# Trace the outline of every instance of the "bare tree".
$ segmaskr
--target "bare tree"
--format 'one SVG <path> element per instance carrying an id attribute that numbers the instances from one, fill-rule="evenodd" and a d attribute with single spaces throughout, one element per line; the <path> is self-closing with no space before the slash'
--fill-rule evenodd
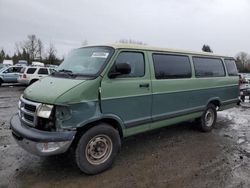
<path id="1" fill-rule="evenodd" d="M 90 43 L 87 42 L 89 41 L 85 39 L 82 43 L 82 46 L 86 46 Z"/>
<path id="2" fill-rule="evenodd" d="M 37 48 L 38 52 L 38 57 L 41 61 L 42 59 L 43 51 L 44 49 L 42 41 L 39 39 L 37 40 L 38 50 Z"/>
<path id="3" fill-rule="evenodd" d="M 241 63 L 243 66 L 243 68 L 246 68 L 247 64 L 249 64 L 250 63 L 250 59 L 248 54 L 244 52 L 241 52 L 236 55 L 236 60 L 241 62 Z"/>
<path id="4" fill-rule="evenodd" d="M 42 59 L 43 45 L 41 40 L 40 39 L 35 36 L 37 35 L 32 34 L 27 36 L 27 40 L 26 40 L 20 44 L 16 43 L 16 47 L 19 52 L 20 52 L 20 47 L 23 50 L 25 50 L 29 56 L 30 61 L 32 61 L 36 59 Z"/>
<path id="5" fill-rule="evenodd" d="M 55 64 L 57 60 L 56 54 L 57 52 L 55 47 L 53 43 L 50 43 L 49 47 L 47 51 L 47 55 L 46 60 L 48 64 Z"/>

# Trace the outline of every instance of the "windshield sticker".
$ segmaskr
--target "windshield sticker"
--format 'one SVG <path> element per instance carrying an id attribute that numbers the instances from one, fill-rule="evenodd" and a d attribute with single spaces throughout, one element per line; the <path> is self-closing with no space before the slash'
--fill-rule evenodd
<path id="1" fill-rule="evenodd" d="M 104 52 L 93 52 L 92 56 L 90 57 L 97 58 L 107 58 L 109 54 L 110 53 Z"/>

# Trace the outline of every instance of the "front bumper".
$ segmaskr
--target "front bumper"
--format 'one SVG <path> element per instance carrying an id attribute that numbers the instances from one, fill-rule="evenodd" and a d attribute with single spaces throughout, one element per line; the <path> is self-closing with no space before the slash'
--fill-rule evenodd
<path id="1" fill-rule="evenodd" d="M 76 131 L 51 132 L 38 130 L 27 126 L 20 122 L 19 117 L 20 116 L 16 115 L 12 117 L 10 124 L 12 131 L 13 136 L 18 144 L 20 146 L 27 151 L 33 154 L 40 156 L 47 156 L 59 154 L 66 152 L 69 148 L 73 140 L 76 133 Z"/>

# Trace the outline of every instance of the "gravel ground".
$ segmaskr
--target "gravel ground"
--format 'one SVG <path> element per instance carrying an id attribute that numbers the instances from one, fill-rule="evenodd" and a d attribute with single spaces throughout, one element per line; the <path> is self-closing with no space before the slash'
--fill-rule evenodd
<path id="1" fill-rule="evenodd" d="M 247 106 L 234 108 L 218 113 L 218 121 L 214 130 L 210 133 L 202 133 L 198 131 L 195 123 L 187 122 L 179 124 L 131 137 L 123 141 L 122 149 L 111 169 L 95 176 L 88 176 L 80 172 L 73 164 L 72 160 L 69 156 L 65 155 L 43 158 L 37 157 L 30 154 L 18 147 L 12 137 L 9 128 L 9 121 L 12 115 L 17 112 L 17 102 L 25 87 L 18 85 L 3 85 L 0 89 L 0 187 L 36 187 L 40 188 L 55 187 L 100 187 L 104 188 L 121 187 L 174 187 L 178 188 L 183 187 L 197 188 L 208 187 L 250 187 L 250 110 Z"/>

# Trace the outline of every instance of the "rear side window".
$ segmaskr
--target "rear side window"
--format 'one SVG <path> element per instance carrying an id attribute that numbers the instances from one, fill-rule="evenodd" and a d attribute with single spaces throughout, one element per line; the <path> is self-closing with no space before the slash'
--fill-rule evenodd
<path id="1" fill-rule="evenodd" d="M 115 63 L 116 64 L 122 63 L 126 63 L 130 65 L 131 66 L 131 70 L 130 74 L 118 76 L 121 77 L 140 77 L 144 76 L 145 68 L 144 57 L 142 53 L 138 52 L 121 52 L 118 56 Z"/>
<path id="2" fill-rule="evenodd" d="M 40 68 L 38 72 L 38 74 L 48 75 L 46 74 L 48 74 L 48 70 L 44 68 Z"/>
<path id="3" fill-rule="evenodd" d="M 235 62 L 235 60 L 231 59 L 225 59 L 225 63 L 227 71 L 229 76 L 237 76 L 238 74 L 237 68 Z"/>
<path id="4" fill-rule="evenodd" d="M 36 70 L 36 68 L 28 68 L 27 73 L 28 74 L 33 74 Z"/>
<path id="5" fill-rule="evenodd" d="M 222 60 L 221 59 L 211 58 L 197 57 L 193 57 L 194 66 L 195 70 L 195 73 L 196 77 L 221 77 L 225 76 L 225 72 Z"/>
<path id="6" fill-rule="evenodd" d="M 156 79 L 169 79 L 186 78 L 190 78 L 191 76 L 191 68 L 189 58 L 186 56 L 175 55 L 161 54 L 153 54 L 153 64 L 154 62 L 155 75 Z"/>

